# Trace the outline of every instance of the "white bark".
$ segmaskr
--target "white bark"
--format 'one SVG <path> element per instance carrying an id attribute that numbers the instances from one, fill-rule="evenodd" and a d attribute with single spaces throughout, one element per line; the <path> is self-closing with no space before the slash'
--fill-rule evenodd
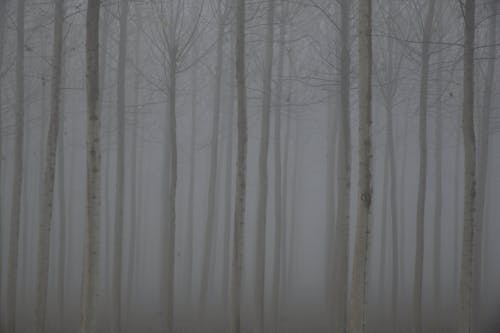
<path id="1" fill-rule="evenodd" d="M 17 287 L 18 257 L 19 236 L 21 201 L 21 196 L 23 176 L 24 115 L 24 22 L 25 0 L 17 0 L 17 37 L 16 60 L 16 102 L 15 125 L 15 138 L 14 167 L 11 216 L 10 226 L 8 268 L 7 285 L 7 295 L 6 328 L 7 332 L 15 332 L 16 326 L 16 317 L 17 297 L 16 293 Z"/>
<path id="2" fill-rule="evenodd" d="M 231 312 L 230 333 L 240 333 L 241 329 L 241 312 L 240 314 L 242 292 L 241 288 L 242 280 L 243 252 L 243 234 L 245 211 L 246 185 L 246 171 L 247 149 L 248 134 L 247 123 L 247 105 L 245 71 L 245 0 L 237 0 L 236 7 L 236 29 L 235 52 L 238 111 L 237 129 L 238 131 L 238 144 L 237 152 L 235 205 L 234 216 L 233 257 L 232 263 L 231 302 Z"/>
<path id="3" fill-rule="evenodd" d="M 86 65 L 87 87 L 87 187 L 86 210 L 86 231 L 84 245 L 84 267 L 82 281 L 83 286 L 80 329 L 80 333 L 96 333 L 96 310 L 98 291 L 99 240 L 100 183 L 100 115 L 98 111 L 99 87 L 99 68 L 98 64 L 99 54 L 99 20 L 100 0 L 88 0 L 86 23 Z"/>
<path id="4" fill-rule="evenodd" d="M 45 165 L 43 186 L 40 211 L 40 223 L 38 229 L 37 276 L 35 318 L 35 331 L 41 333 L 45 332 L 45 327 L 47 307 L 47 299 L 48 281 L 50 240 L 53 211 L 54 191 L 56 163 L 56 157 L 60 120 L 61 84 L 62 70 L 61 72 L 63 44 L 63 24 L 64 0 L 59 0 L 55 2 L 54 23 L 54 38 L 53 51 L 51 99 L 51 109 L 49 125 L 49 129 L 47 137 L 47 147 L 44 166 Z"/>
<path id="5" fill-rule="evenodd" d="M 464 18 L 465 22 L 464 35 L 464 65 L 463 88 L 463 119 L 462 117 L 464 148 L 464 214 L 463 237 L 462 254 L 460 278 L 460 298 L 459 327 L 458 331 L 461 333 L 471 333 L 473 329 L 473 284 L 476 272 L 474 270 L 474 249 L 477 245 L 477 229 L 475 212 L 476 202 L 476 150 L 474 130 L 474 48 L 475 26 L 475 0 L 466 0 L 464 7 Z"/>
<path id="6" fill-rule="evenodd" d="M 125 159 L 125 94 L 126 90 L 125 83 L 127 48 L 127 29 L 129 5 L 127 0 L 120 0 L 120 23 L 118 60 L 117 79 L 117 136 L 116 185 L 115 193 L 116 197 L 115 206 L 114 236 L 113 247 L 113 270 L 112 309 L 113 332 L 118 333 L 122 331 L 122 277 L 123 255 L 124 196 L 124 187 L 125 177 L 124 173 Z"/>
<path id="7" fill-rule="evenodd" d="M 360 0 L 359 5 L 358 32 L 359 54 L 358 90 L 359 96 L 359 164 L 358 189 L 358 213 L 356 229 L 351 292 L 350 299 L 350 315 L 348 333 L 364 333 L 366 328 L 367 285 L 370 221 L 372 198 L 372 151 L 371 128 L 372 119 L 371 110 L 372 91 L 371 87 L 372 71 L 372 40 L 371 36 L 372 26 L 371 20 L 372 16 L 371 0 Z"/>

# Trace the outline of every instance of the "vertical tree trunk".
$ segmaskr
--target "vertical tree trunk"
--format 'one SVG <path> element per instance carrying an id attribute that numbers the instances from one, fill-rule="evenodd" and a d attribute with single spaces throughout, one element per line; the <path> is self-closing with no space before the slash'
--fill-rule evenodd
<path id="1" fill-rule="evenodd" d="M 348 333 L 363 333 L 366 329 L 367 288 L 369 240 L 370 227 L 369 223 L 371 211 L 372 197 L 372 151 L 371 128 L 372 119 L 371 110 L 372 91 L 371 87 L 372 69 L 372 40 L 371 36 L 372 26 L 371 21 L 372 15 L 371 0 L 360 0 L 359 5 L 358 31 L 359 49 L 359 77 L 358 81 L 359 91 L 359 144 L 358 211 L 353 262 L 353 270 L 350 303 L 350 317 Z"/>
<path id="2" fill-rule="evenodd" d="M 271 104 L 272 96 L 271 92 L 272 86 L 272 70 L 274 31 L 274 0 L 267 0 L 267 6 L 268 4 L 266 23 L 265 52 L 263 76 L 263 90 L 261 128 L 261 136 L 259 152 L 259 176 L 257 207 L 256 273 L 255 284 L 256 320 L 255 325 L 259 333 L 264 331 L 264 301 L 265 279 L 266 236 L 267 205 L 268 189 L 268 161 L 270 118 Z"/>
<path id="3" fill-rule="evenodd" d="M 421 60 L 419 113 L 419 180 L 417 206 L 416 227 L 416 243 L 414 281 L 414 300 L 414 322 L 416 333 L 422 333 L 422 291 L 423 269 L 424 239 L 424 228 L 427 174 L 427 121 L 428 99 L 428 82 L 430 54 L 429 50 L 434 14 L 436 0 L 430 0 L 424 25 L 422 49 L 421 50 Z"/>
<path id="4" fill-rule="evenodd" d="M 50 237 L 53 212 L 54 191 L 57 147 L 59 132 L 60 119 L 61 79 L 62 73 L 61 69 L 63 45 L 63 24 L 64 0 L 57 0 L 55 3 L 54 22 L 54 36 L 53 51 L 51 99 L 51 110 L 47 140 L 47 147 L 45 159 L 45 167 L 40 212 L 40 222 L 38 230 L 37 273 L 35 320 L 35 331 L 41 333 L 45 332 L 45 327 L 47 307 L 47 297 L 49 264 Z"/>
<path id="5" fill-rule="evenodd" d="M 198 88 L 197 82 L 198 78 L 198 74 L 197 65 L 192 68 L 191 83 L 192 90 L 191 97 L 191 129 L 189 167 L 189 179 L 187 214 L 187 240 L 186 244 L 187 252 L 186 250 L 187 264 L 186 275 L 187 295 L 188 305 L 191 307 L 193 286 L 193 278 L 194 254 L 193 256 L 194 248 L 194 195 L 195 185 L 196 143 L 196 130 L 197 126 L 196 119 L 197 108 Z M 198 53 L 195 46 L 194 58 L 198 58 Z"/>
<path id="6" fill-rule="evenodd" d="M 2 147 L 3 141 L 2 135 L 0 133 L 0 253 L 4 254 L 3 239 L 4 228 L 3 211 L 3 195 L 4 191 L 3 174 L 3 151 Z M 5 38 L 5 26 L 6 20 L 5 20 L 7 8 L 6 4 L 6 0 L 0 0 L 0 73 L 2 73 L 3 69 L 3 58 Z M 3 300 L 3 287 L 3 274 L 0 274 L 0 300 Z M 4 273 L 3 266 L 3 255 L 0 255 L 0 271 Z M 2 96 L 2 92 L 0 90 L 0 110 L 2 110 L 3 104 Z M 0 321 L 2 321 L 3 309 L 1 301 L 0 304 Z M 0 128 L 2 128 L 3 120 L 1 112 L 0 113 Z M 0 83 L 0 87 L 2 87 L 2 74 L 0 74 Z M 0 329 L 1 331 L 4 325 L 0 324 Z"/>
<path id="7" fill-rule="evenodd" d="M 483 255 L 482 255 L 484 243 L 483 234 L 486 221 L 484 217 L 486 193 L 486 183 L 488 171 L 490 146 L 489 142 L 490 130 L 489 132 L 490 115 L 493 101 L 492 94 L 494 86 L 494 78 L 497 46 L 496 41 L 497 25 L 498 1 L 492 1 L 490 5 L 491 11 L 489 21 L 488 44 L 488 62 L 485 81 L 482 112 L 480 119 L 480 133 L 478 145 L 477 162 L 477 175 L 478 179 L 477 188 L 478 191 L 477 196 L 476 221 L 477 225 L 476 230 L 477 235 L 476 239 L 478 243 L 474 248 L 475 252 L 474 254 L 475 266 L 473 306 L 474 312 L 474 325 L 476 332 L 480 332 L 481 328 L 480 323 L 481 306 L 483 267 Z"/>
<path id="8" fill-rule="evenodd" d="M 476 202 L 476 151 L 474 129 L 474 50 L 475 28 L 475 0 L 465 0 L 464 17 L 465 22 L 464 33 L 464 65 L 463 88 L 463 120 L 464 160 L 465 169 L 464 172 L 464 217 L 463 234 L 462 257 L 460 279 L 460 296 L 459 333 L 469 333 L 473 331 L 473 284 L 475 276 L 474 265 L 474 248 L 479 245 L 477 242 L 478 238 L 476 233 L 477 229 L 475 212 Z"/>
<path id="9" fill-rule="evenodd" d="M 350 59 L 350 10 L 351 2 L 348 0 L 341 0 L 340 5 L 341 18 L 340 39 L 341 55 L 339 60 L 340 76 L 340 88 L 338 91 L 338 97 L 340 100 L 340 121 L 339 126 L 337 183 L 339 188 L 337 198 L 337 213 L 335 226 L 334 257 L 334 272 L 333 279 L 334 295 L 329 295 L 335 299 L 333 309 L 334 332 L 345 332 L 347 328 L 347 312 L 348 290 L 349 262 L 349 232 L 350 210 L 351 163 L 351 145 L 350 110 L 350 68 L 351 64 Z"/>
<path id="10" fill-rule="evenodd" d="M 386 324 L 387 318 L 386 304 L 387 304 L 385 287 L 386 283 L 386 274 L 387 266 L 386 268 L 387 250 L 387 230 L 388 222 L 387 211 L 388 203 L 387 205 L 388 193 L 387 189 L 388 187 L 388 175 L 389 171 L 388 154 L 387 145 L 384 152 L 383 177 L 382 201 L 381 228 L 380 232 L 381 236 L 380 245 L 380 258 L 379 275 L 378 300 L 380 303 L 379 310 L 381 314 L 382 327 L 385 331 L 387 328 Z"/>
<path id="11" fill-rule="evenodd" d="M 15 132 L 14 169 L 13 182 L 12 201 L 10 228 L 7 286 L 7 299 L 6 328 L 7 332 L 15 332 L 16 326 L 16 300 L 18 261 L 19 231 L 20 222 L 21 196 L 23 177 L 23 156 L 24 134 L 24 17 L 25 7 L 24 0 L 17 0 L 17 37 L 16 60 L 16 99 Z"/>
<path id="12" fill-rule="evenodd" d="M 127 0 L 120 0 L 120 22 L 119 45 L 117 79 L 117 137 L 116 183 L 115 222 L 114 226 L 113 257 L 113 287 L 112 291 L 113 297 L 112 308 L 113 314 L 112 318 L 113 322 L 113 332 L 118 333 L 122 332 L 122 322 L 121 318 L 122 312 L 122 281 L 123 247 L 124 203 L 124 184 L 125 178 L 124 174 L 125 158 L 125 94 L 126 90 L 125 83 L 127 48 L 127 29 L 129 5 Z"/>
<path id="13" fill-rule="evenodd" d="M 241 314 L 240 314 L 242 290 L 241 291 L 242 277 L 243 255 L 243 234 L 245 211 L 247 142 L 248 138 L 247 117 L 245 67 L 245 0 L 237 0 L 236 7 L 236 29 L 235 52 L 238 111 L 238 118 L 237 123 L 238 135 L 236 188 L 235 197 L 234 225 L 233 248 L 231 295 L 231 316 L 230 333 L 240 333 L 241 329 Z"/>
<path id="14" fill-rule="evenodd" d="M 284 238 L 283 230 L 282 226 L 283 222 L 282 200 L 282 183 L 281 138 L 281 114 L 282 106 L 283 78 L 286 36 L 287 30 L 288 7 L 285 1 L 281 0 L 281 7 L 279 37 L 278 66 L 276 93 L 276 105 L 274 113 L 274 156 L 275 178 L 274 190 L 275 198 L 275 205 L 274 209 L 275 213 L 274 245 L 273 256 L 272 304 L 271 305 L 272 323 L 271 332 L 275 333 L 279 332 L 280 302 L 281 271 L 282 251 L 282 246 Z"/>
<path id="15" fill-rule="evenodd" d="M 100 115 L 98 110 L 99 88 L 99 68 L 98 64 L 99 56 L 99 20 L 100 0 L 88 0 L 86 23 L 86 65 L 87 87 L 87 187 L 86 210 L 86 230 L 84 252 L 84 267 L 82 280 L 83 285 L 80 329 L 80 333 L 96 333 L 96 310 L 98 291 L 97 285 L 98 281 L 99 249 L 99 228 L 100 194 Z"/>
<path id="16" fill-rule="evenodd" d="M 210 159 L 210 169 L 208 191 L 208 209 L 205 230 L 204 247 L 202 264 L 200 298 L 200 304 L 201 308 L 200 315 L 203 320 L 207 304 L 207 297 L 210 267 L 212 267 L 214 259 L 212 259 L 215 228 L 215 204 L 217 177 L 217 167 L 219 126 L 221 98 L 222 72 L 224 40 L 224 34 L 225 30 L 222 0 L 217 0 L 217 36 L 215 77 L 213 113 L 212 124 Z"/>

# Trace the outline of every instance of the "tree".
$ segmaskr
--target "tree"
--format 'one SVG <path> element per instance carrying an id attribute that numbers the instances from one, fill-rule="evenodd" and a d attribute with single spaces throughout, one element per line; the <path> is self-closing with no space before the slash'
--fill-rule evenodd
<path id="1" fill-rule="evenodd" d="M 416 333 L 422 332 L 422 291 L 423 269 L 424 239 L 424 228 L 425 208 L 427 169 L 427 121 L 428 99 L 428 83 L 430 55 L 430 41 L 432 34 L 433 19 L 436 0 L 431 0 L 428 6 L 423 31 L 421 55 L 420 89 L 419 104 L 419 180 L 417 206 L 416 227 L 416 243 L 414 279 L 414 317 Z"/>
<path id="2" fill-rule="evenodd" d="M 259 171 L 258 175 L 259 179 L 257 205 L 257 215 L 256 266 L 255 293 L 256 309 L 256 327 L 259 332 L 264 332 L 264 300 L 265 278 L 266 234 L 267 205 L 268 189 L 268 160 L 270 121 L 271 103 L 273 47 L 274 35 L 274 0 L 268 0 L 267 3 L 265 49 L 262 90 L 263 91 L 262 102 L 261 134 L 259 152 Z"/>
<path id="3" fill-rule="evenodd" d="M 476 148 L 474 130 L 474 51 L 475 29 L 475 0 L 465 0 L 463 11 L 465 24 L 464 29 L 463 87 L 463 112 L 462 117 L 464 152 L 464 213 L 463 236 L 462 253 L 460 277 L 460 301 L 459 322 L 458 331 L 461 333 L 469 333 L 473 331 L 473 282 L 476 273 L 474 269 L 474 249 L 477 245 L 477 233 L 476 235 L 477 222 L 475 214 L 476 202 Z"/>
<path id="4" fill-rule="evenodd" d="M 345 332 L 347 328 L 348 273 L 349 259 L 349 225 L 350 215 L 351 155 L 350 102 L 350 11 L 351 2 L 347 0 L 342 0 L 340 4 L 341 25 L 339 30 L 341 53 L 339 61 L 340 77 L 340 88 L 338 91 L 338 97 L 340 100 L 340 118 L 338 144 L 338 158 L 337 179 L 339 191 L 337 197 L 337 213 L 335 227 L 334 254 L 334 264 L 333 289 L 335 298 L 333 310 L 333 321 L 335 324 L 334 332 Z"/>
<path id="5" fill-rule="evenodd" d="M 5 35 L 5 31 L 7 6 L 7 0 L 0 0 L 0 87 L 2 86 L 3 76 L 3 67 Z M 4 239 L 3 238 L 3 196 L 4 195 L 0 194 L 0 240 Z M 0 135 L 0 175 L 2 174 L 3 164 L 2 135 Z M 2 94 L 0 91 L 0 110 L 2 110 L 3 105 Z M 0 271 L 2 271 L 3 265 L 3 259 L 0 255 Z M 0 192 L 3 193 L 3 182 L 4 181 L 0 180 Z M 3 120 L 2 115 L 0 111 L 0 128 L 2 128 Z M 3 277 L 0 273 L 0 286 L 4 285 L 3 284 Z M 2 288 L 0 287 L 0 300 L 3 300 L 2 293 Z M 0 307 L 0 318 L 1 318 L 3 311 L 1 304 Z M 3 245 L 0 245 L 0 252 L 3 253 Z M 0 327 L 1 330 L 1 324 Z"/>
<path id="6" fill-rule="evenodd" d="M 219 144 L 218 139 L 219 131 L 221 100 L 222 73 L 225 24 L 226 17 L 228 12 L 227 7 L 223 8 L 222 0 L 218 0 L 216 12 L 217 20 L 216 61 L 214 83 L 214 97 L 211 140 L 210 151 L 210 171 L 208 191 L 208 207 L 205 233 L 203 258 L 202 263 L 201 286 L 200 295 L 201 317 L 204 317 L 206 308 L 209 277 L 209 270 L 214 261 L 212 257 L 213 253 L 214 233 L 215 225 L 214 221 L 215 215 L 215 207 L 217 172 L 217 160 Z"/>
<path id="7" fill-rule="evenodd" d="M 9 332 L 15 332 L 16 327 L 17 285 L 18 259 L 19 235 L 22 185 L 23 179 L 23 167 L 24 123 L 24 36 L 25 31 L 24 24 L 25 0 L 19 0 L 17 3 L 17 36 L 16 59 L 16 94 L 15 133 L 14 171 L 13 180 L 12 201 L 10 228 L 7 287 L 7 300 L 8 310 L 6 314 L 6 330 Z"/>
<path id="8" fill-rule="evenodd" d="M 120 22 L 119 45 L 117 79 L 117 118 L 118 140 L 116 168 L 117 168 L 116 179 L 116 192 L 115 212 L 113 266 L 113 300 L 112 304 L 113 314 L 113 332 L 118 333 L 122 331 L 122 322 L 121 318 L 122 312 L 122 277 L 123 255 L 124 196 L 124 183 L 125 179 L 124 175 L 125 159 L 125 83 L 127 48 L 127 29 L 129 5 L 127 0 L 120 0 Z"/>
<path id="9" fill-rule="evenodd" d="M 100 188 L 100 116 L 98 108 L 99 92 L 99 22 L 100 0 L 88 0 L 86 22 L 86 68 L 87 90 L 87 143 L 86 148 L 87 170 L 86 178 L 87 184 L 86 207 L 86 231 L 84 243 L 84 266 L 82 279 L 83 283 L 80 329 L 80 333 L 96 333 L 96 303 L 98 292 L 98 264 L 100 246 L 99 241 Z"/>
<path id="10" fill-rule="evenodd" d="M 237 141 L 236 184 L 234 218 L 233 255 L 231 281 L 231 316 L 230 333 L 239 333 L 241 330 L 241 315 L 240 313 L 241 301 L 242 266 L 243 262 L 243 233 L 245 210 L 246 186 L 246 168 L 248 131 L 247 126 L 247 117 L 245 67 L 245 0 L 237 0 L 236 7 L 236 25 L 235 56 L 238 110 L 237 128 L 238 136 Z"/>
<path id="11" fill-rule="evenodd" d="M 358 214 L 356 228 L 352 281 L 350 300 L 350 317 L 348 329 L 348 333 L 363 333 L 366 329 L 367 280 L 368 258 L 368 246 L 370 226 L 369 224 L 372 200 L 372 155 L 371 124 L 372 120 L 371 109 L 372 92 L 371 85 L 372 61 L 372 39 L 371 34 L 372 28 L 371 19 L 372 15 L 371 0 L 360 0 L 359 5 L 358 29 L 359 51 L 358 93 L 359 105 L 359 165 L 358 188 Z"/>
<path id="12" fill-rule="evenodd" d="M 62 65 L 63 47 L 63 26 L 64 0 L 57 0 L 55 3 L 54 20 L 54 36 L 53 51 L 51 101 L 51 109 L 47 142 L 43 187 L 40 210 L 40 222 L 38 230 L 38 242 L 36 304 L 35 315 L 36 320 L 35 327 L 35 331 L 41 333 L 45 332 L 49 267 L 49 256 L 53 210 L 56 163 L 56 156 L 59 132 L 60 120 L 61 92 Z"/>

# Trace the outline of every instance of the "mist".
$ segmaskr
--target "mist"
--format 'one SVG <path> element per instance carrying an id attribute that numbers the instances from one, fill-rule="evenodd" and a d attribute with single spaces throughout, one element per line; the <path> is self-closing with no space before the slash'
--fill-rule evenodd
<path id="1" fill-rule="evenodd" d="M 194 332 L 321 333 L 433 332 L 494 333 L 500 332 L 500 242 L 500 209 L 495 198 L 500 197 L 500 0 L 357 0 L 233 0 L 0 0 L 0 333 L 60 332 L 103 333 Z"/>

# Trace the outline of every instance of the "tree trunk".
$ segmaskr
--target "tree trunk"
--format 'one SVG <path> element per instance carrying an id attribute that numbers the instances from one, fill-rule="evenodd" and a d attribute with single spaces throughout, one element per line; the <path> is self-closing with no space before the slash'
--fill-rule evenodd
<path id="1" fill-rule="evenodd" d="M 243 252 L 243 234 L 245 211 L 246 185 L 246 170 L 247 148 L 248 135 L 247 122 L 247 105 L 245 74 L 245 0 L 237 0 L 236 7 L 236 31 L 235 52 L 238 113 L 237 127 L 238 131 L 237 166 L 234 219 L 233 254 L 232 266 L 231 299 L 231 316 L 230 333 L 240 333 L 241 329 L 241 312 L 240 314 L 242 292 L 241 288 L 242 280 Z"/>
<path id="2" fill-rule="evenodd" d="M 259 152 L 259 176 L 257 207 L 256 265 L 255 292 L 256 320 L 255 325 L 259 333 L 264 331 L 264 301 L 265 279 L 266 236 L 267 205 L 268 189 L 268 159 L 271 103 L 272 97 L 271 91 L 272 87 L 272 70 L 274 31 L 274 0 L 267 0 L 267 6 L 268 4 L 266 23 L 265 52 L 263 76 L 263 90 L 260 147 Z"/>
<path id="3" fill-rule="evenodd" d="M 54 189 L 55 180 L 56 160 L 57 145 L 59 133 L 61 97 L 61 81 L 62 71 L 61 71 L 63 44 L 63 26 L 64 0 L 58 0 L 55 2 L 54 23 L 54 35 L 52 72 L 51 103 L 51 110 L 47 140 L 47 147 L 45 159 L 45 167 L 40 212 L 40 222 L 38 230 L 37 273 L 36 299 L 35 320 L 35 331 L 41 333 L 45 332 L 45 327 L 47 307 L 47 299 L 49 264 L 50 239 L 53 211 Z"/>
<path id="4" fill-rule="evenodd" d="M 112 318 L 113 322 L 113 332 L 118 333 L 122 332 L 122 322 L 121 318 L 122 312 L 122 277 L 123 255 L 124 196 L 124 186 L 125 178 L 124 174 L 125 158 L 125 96 L 126 90 L 125 83 L 127 48 L 127 29 L 129 5 L 127 0 L 120 0 L 120 21 L 119 46 L 117 76 L 117 136 L 116 185 L 115 193 L 116 197 L 115 208 L 115 216 L 113 249 L 113 287 L 112 291 L 113 297 L 112 308 L 113 314 Z"/>
<path id="5" fill-rule="evenodd" d="M 3 241 L 4 226 L 3 213 L 3 195 L 4 191 L 3 172 L 3 151 L 2 147 L 3 141 L 2 135 L 0 133 L 0 244 L 0 253 L 4 254 Z M 0 0 L 0 87 L 2 87 L 2 83 L 3 59 L 4 48 L 5 38 L 5 32 L 6 20 L 5 20 L 7 8 L 6 4 L 6 0 Z M 0 300 L 3 300 L 2 285 L 3 287 L 3 274 L 0 274 Z M 3 272 L 3 255 L 0 255 L 0 271 Z M 1 111 L 3 107 L 2 93 L 0 90 L 0 109 Z M 3 118 L 1 112 L 0 113 L 0 128 L 2 128 L 3 122 Z M 0 319 L 2 318 L 3 308 L 0 301 Z M 4 325 L 0 324 L 0 329 L 1 331 Z"/>
<path id="6" fill-rule="evenodd" d="M 340 1 L 341 10 L 341 24 L 340 33 L 341 55 L 339 60 L 340 76 L 340 88 L 338 91 L 338 97 L 340 100 L 340 118 L 338 144 L 338 157 L 337 180 L 338 187 L 336 219 L 335 227 L 334 256 L 334 272 L 333 279 L 334 295 L 330 295 L 335 299 L 333 309 L 333 322 L 335 323 L 334 332 L 345 332 L 347 328 L 347 312 L 348 290 L 349 264 L 349 232 L 350 210 L 351 163 L 351 145 L 350 110 L 350 68 L 351 64 L 350 59 L 350 10 L 351 2 L 347 0 Z"/>
<path id="7" fill-rule="evenodd" d="M 281 0 L 281 11 L 279 35 L 278 66 L 276 93 L 276 105 L 274 116 L 274 151 L 275 185 L 274 189 L 275 199 L 275 222 L 274 239 L 273 262 L 272 299 L 271 305 L 272 321 L 271 332 L 275 333 L 279 332 L 280 304 L 281 271 L 282 251 L 282 246 L 284 239 L 283 229 L 282 190 L 282 172 L 281 149 L 281 120 L 284 62 L 287 27 L 288 9 L 287 3 L 283 0 Z"/>
<path id="8" fill-rule="evenodd" d="M 209 273 L 210 269 L 213 265 L 214 260 L 212 256 L 213 254 L 215 227 L 215 199 L 216 195 L 217 173 L 218 141 L 221 98 L 222 72 L 224 40 L 224 34 L 225 30 L 222 9 L 222 0 L 218 0 L 217 5 L 217 17 L 218 21 L 217 36 L 215 77 L 214 98 L 210 154 L 210 169 L 208 191 L 208 209 L 205 230 L 204 246 L 201 276 L 200 303 L 201 309 L 200 314 L 202 319 L 204 319 L 207 302 L 207 296 L 209 281 Z"/>
<path id="9" fill-rule="evenodd" d="M 463 119 L 464 161 L 464 217 L 463 234 L 462 257 L 460 279 L 460 296 L 459 333 L 469 333 L 473 331 L 473 288 L 473 284 L 475 276 L 474 263 L 474 249 L 477 244 L 477 231 L 475 211 L 476 203 L 476 151 L 474 129 L 474 57 L 475 21 L 475 0 L 465 0 L 464 17 L 465 22 L 464 35 L 464 65 L 463 88 Z"/>
<path id="10" fill-rule="evenodd" d="M 84 252 L 84 267 L 82 281 L 83 285 L 80 328 L 80 333 L 96 333 L 96 310 L 98 291 L 97 285 L 98 281 L 99 250 L 99 228 L 100 194 L 100 117 L 98 109 L 99 87 L 99 68 L 98 64 L 99 56 L 99 20 L 100 0 L 88 0 L 86 23 L 86 65 L 87 87 L 87 169 L 86 230 Z"/>
<path id="11" fill-rule="evenodd" d="M 15 332 L 16 328 L 16 301 L 18 262 L 19 231 L 20 223 L 21 197 L 23 177 L 23 156 L 24 134 L 24 15 L 25 9 L 24 0 L 17 0 L 17 38 L 16 61 L 16 102 L 15 125 L 15 141 L 13 186 L 9 244 L 8 273 L 7 282 L 7 299 L 6 328 L 7 332 Z"/>
<path id="12" fill-rule="evenodd" d="M 422 292 L 423 270 L 424 238 L 425 203 L 426 199 L 427 163 L 427 120 L 428 98 L 428 83 L 430 54 L 429 50 L 434 16 L 434 12 L 436 0 L 431 0 L 429 4 L 424 25 L 423 40 L 421 54 L 420 92 L 419 109 L 419 152 L 420 156 L 419 163 L 419 180 L 417 206 L 416 227 L 416 243 L 414 281 L 414 322 L 416 333 L 422 333 Z"/>
<path id="13" fill-rule="evenodd" d="M 358 81 L 359 91 L 359 163 L 358 190 L 358 215 L 356 229 L 350 305 L 350 317 L 348 333 L 363 333 L 366 329 L 367 283 L 368 269 L 369 236 L 370 228 L 369 222 L 371 213 L 372 193 L 372 148 L 371 131 L 372 115 L 371 109 L 372 91 L 371 87 L 372 69 L 372 39 L 371 34 L 372 28 L 371 19 L 372 15 L 371 0 L 360 0 L 359 5 L 358 31 L 359 47 L 359 77 Z"/>
<path id="14" fill-rule="evenodd" d="M 492 95 L 494 84 L 494 79 L 497 45 L 496 46 L 497 17 L 499 1 L 492 1 L 490 5 L 491 11 L 489 21 L 488 44 L 488 62 L 485 81 L 482 113 L 480 119 L 480 132 L 477 156 L 478 180 L 477 187 L 478 191 L 477 196 L 476 221 L 477 225 L 476 234 L 476 239 L 479 243 L 474 247 L 475 253 L 474 252 L 475 267 L 473 304 L 475 322 L 474 325 L 476 332 L 481 332 L 481 306 L 483 267 L 483 251 L 484 241 L 483 234 L 486 221 L 484 217 L 486 193 L 486 183 L 488 171 L 490 146 L 489 141 L 490 132 L 489 127 L 493 99 Z"/>

